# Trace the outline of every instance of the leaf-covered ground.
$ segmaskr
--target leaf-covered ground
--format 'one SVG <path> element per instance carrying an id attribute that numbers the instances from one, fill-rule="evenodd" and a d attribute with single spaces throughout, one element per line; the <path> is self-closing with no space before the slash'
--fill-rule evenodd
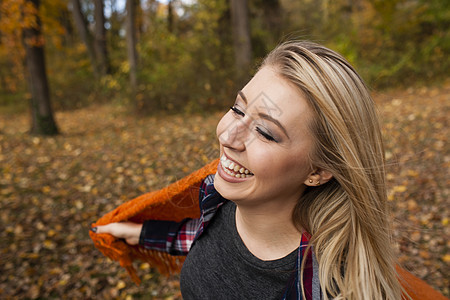
<path id="1" fill-rule="evenodd" d="M 218 149 L 215 137 L 215 127 L 222 114 L 134 117 L 124 109 L 116 106 L 96 106 L 71 112 L 57 112 L 56 117 L 63 135 L 49 138 L 30 136 L 26 133 L 29 125 L 28 114 L 14 114 L 0 113 L 0 298 L 59 298 L 180 299 L 178 277 L 166 278 L 158 275 L 146 264 L 136 264 L 143 282 L 138 288 L 118 264 L 103 257 L 94 247 L 88 235 L 89 224 L 124 201 L 148 191 L 160 188 L 194 170 L 217 156 Z M 399 258 L 404 266 L 446 295 L 450 295 L 448 274 L 450 274 L 449 177 L 450 154 L 447 139 L 449 132 L 450 80 L 441 88 L 413 88 L 374 94 L 381 111 L 387 148 L 389 195 Z"/>

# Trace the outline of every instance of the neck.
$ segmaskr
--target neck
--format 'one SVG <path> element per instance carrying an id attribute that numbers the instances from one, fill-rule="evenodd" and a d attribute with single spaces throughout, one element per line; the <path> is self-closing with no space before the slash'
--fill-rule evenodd
<path id="1" fill-rule="evenodd" d="M 284 257 L 298 247 L 300 243 L 301 234 L 295 226 L 292 220 L 292 213 L 296 202 L 291 202 L 282 206 L 271 203 L 264 205 L 253 206 L 237 205 L 236 214 L 236 226 L 239 234 L 244 243 L 252 254 L 263 260 L 272 260 Z"/>

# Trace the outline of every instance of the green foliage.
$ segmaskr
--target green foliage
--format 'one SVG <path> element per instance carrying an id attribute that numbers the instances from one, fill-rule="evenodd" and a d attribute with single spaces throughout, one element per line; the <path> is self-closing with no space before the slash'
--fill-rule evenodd
<path id="1" fill-rule="evenodd" d="M 354 45 L 358 65 L 367 67 L 365 71 L 366 78 L 375 86 L 390 86 L 394 84 L 410 84 L 416 81 L 427 81 L 449 76 L 450 62 L 447 56 L 450 51 L 450 37 L 448 31 L 448 27 L 450 23 L 450 6 L 448 1 L 433 0 L 412 2 L 398 1 L 392 1 L 388 9 L 376 1 L 365 10 L 371 12 L 371 17 L 361 22 L 362 27 L 358 28 L 355 34 L 351 35 L 350 43 Z"/>
<path id="2" fill-rule="evenodd" d="M 410 84 L 416 81 L 429 81 L 435 79 L 448 77 L 450 66 L 448 55 L 450 51 L 450 39 L 448 29 L 450 22 L 450 2 L 442 0 L 421 1 L 387 0 L 369 0 L 355 2 L 351 4 L 347 1 L 330 1 L 326 0 L 312 1 L 305 0 L 301 2 L 295 1 L 284 1 L 284 7 L 289 11 L 287 20 L 284 26 L 302 38 L 311 39 L 325 44 L 341 53 L 351 62 L 356 65 L 358 70 L 371 85 L 377 87 L 385 87 L 397 84 Z"/>
<path id="3" fill-rule="evenodd" d="M 88 105 L 93 100 L 92 98 L 96 93 L 96 83 L 93 77 L 93 74 L 90 68 L 90 64 L 85 52 L 83 44 L 79 44 L 74 48 L 70 48 L 66 47 L 56 52 L 53 47 L 47 47 L 47 57 L 48 75 L 52 102 L 54 103 L 56 109 L 70 109 L 79 108 Z"/>
<path id="4" fill-rule="evenodd" d="M 124 22 L 127 12 L 114 10 L 108 19 L 108 30 L 107 41 L 112 73 L 102 78 L 95 78 L 85 47 L 78 37 L 66 0 L 43 2 L 40 13 L 43 24 L 48 75 L 50 83 L 51 99 L 56 109 L 74 109 L 94 103 L 114 102 L 122 104 L 142 112 L 207 110 L 226 106 L 240 86 L 236 86 L 234 64 L 233 41 L 228 0 L 197 0 L 188 5 L 174 0 L 173 26 L 168 26 L 167 6 L 155 1 L 141 7 L 136 21 L 138 28 L 138 91 L 131 91 L 129 81 L 129 66 L 127 61 Z M 450 61 L 447 56 L 450 52 L 450 2 L 443 0 L 361 0 L 357 1 L 335 0 L 249 0 L 252 50 L 254 59 L 253 67 L 257 66 L 263 57 L 281 41 L 290 38 L 308 39 L 322 43 L 343 54 L 373 87 L 386 87 L 398 84 L 409 84 L 416 81 L 428 82 L 449 77 Z M 23 52 L 20 32 L 22 23 L 33 23 L 26 18 L 21 24 L 22 3 L 14 0 L 5 0 L 0 5 L 0 106 L 17 106 L 18 111 L 29 105 L 23 65 Z M 85 15 L 92 23 L 92 2 L 82 0 Z"/>
<path id="5" fill-rule="evenodd" d="M 195 110 L 199 109 L 206 110 L 212 107 L 223 107 L 221 100 L 227 98 L 233 94 L 233 71 L 230 67 L 232 63 L 232 51 L 228 33 L 223 34 L 223 16 L 228 8 L 224 1 L 203 0 L 186 10 L 192 16 L 191 20 L 179 20 L 183 32 L 170 33 L 164 20 L 158 19 L 152 25 L 152 29 L 143 38 L 140 51 L 141 61 L 140 81 L 141 85 L 137 100 L 137 108 L 151 111 L 156 109 L 173 110 Z"/>

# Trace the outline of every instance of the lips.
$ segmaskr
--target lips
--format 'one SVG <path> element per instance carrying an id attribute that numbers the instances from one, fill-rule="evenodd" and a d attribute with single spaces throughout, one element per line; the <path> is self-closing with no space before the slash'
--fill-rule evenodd
<path id="1" fill-rule="evenodd" d="M 251 171 L 242 166 L 236 162 L 229 159 L 224 155 L 221 158 L 221 164 L 222 168 L 227 174 L 236 178 L 246 178 L 250 177 L 254 175 Z"/>

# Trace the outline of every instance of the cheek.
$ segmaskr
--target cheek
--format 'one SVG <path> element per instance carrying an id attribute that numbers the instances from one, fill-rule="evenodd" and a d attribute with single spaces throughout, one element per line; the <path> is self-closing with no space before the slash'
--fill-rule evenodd
<path id="1" fill-rule="evenodd" d="M 252 157 L 248 157 L 253 161 L 252 165 L 261 176 L 267 178 L 284 178 L 288 177 L 292 180 L 298 180 L 299 182 L 303 182 L 305 177 L 310 173 L 310 165 L 306 151 L 294 154 L 292 152 L 280 151 L 263 151 L 263 147 L 255 147 Z"/>
<path id="2" fill-rule="evenodd" d="M 261 145 L 258 140 L 253 140 L 247 147 L 248 159 L 249 163 L 252 167 L 252 171 L 256 172 L 261 176 L 267 177 L 271 177 L 275 166 L 278 160 L 274 158 L 276 154 L 271 151 L 267 149 L 267 145 Z"/>
<path id="3" fill-rule="evenodd" d="M 311 163 L 309 159 L 308 152 L 305 148 L 305 151 L 303 151 L 294 156 L 291 160 L 291 164 L 290 164 L 286 167 L 289 168 L 289 174 L 293 175 L 294 173 L 297 178 L 298 178 L 300 182 L 303 182 L 311 172 L 312 170 Z"/>

